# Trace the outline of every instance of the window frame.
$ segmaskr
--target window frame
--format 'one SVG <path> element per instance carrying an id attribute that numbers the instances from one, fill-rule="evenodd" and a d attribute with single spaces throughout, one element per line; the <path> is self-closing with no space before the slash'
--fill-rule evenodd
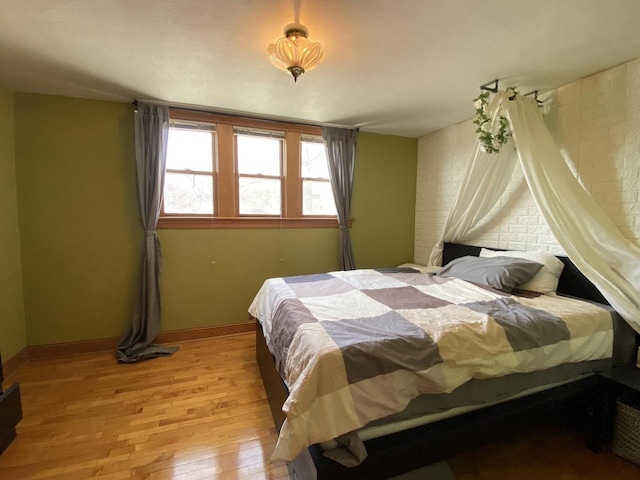
<path id="1" fill-rule="evenodd" d="M 166 214 L 163 201 L 157 229 L 278 228 L 338 228 L 338 220 L 336 215 L 302 215 L 301 136 L 321 137 L 321 127 L 268 120 L 175 108 L 170 108 L 170 117 L 172 121 L 201 122 L 215 124 L 214 142 L 214 214 Z M 234 127 L 284 132 L 282 163 L 281 168 L 282 205 L 281 216 L 259 215 L 239 215 L 238 180 Z"/>
<path id="2" fill-rule="evenodd" d="M 284 132 L 271 130 L 257 129 L 251 129 L 234 125 L 234 166 L 235 170 L 236 193 L 235 200 L 237 207 L 236 215 L 239 217 L 250 217 L 271 218 L 284 216 L 285 212 L 284 206 L 285 192 L 286 194 L 285 183 L 285 137 Z M 279 142 L 279 175 L 250 174 L 240 173 L 239 162 L 238 136 L 243 134 L 249 136 L 257 131 L 264 132 L 266 137 L 269 134 L 274 134 L 274 137 L 282 132 L 282 138 L 278 138 Z M 240 212 L 240 178 L 248 178 L 269 179 L 278 180 L 280 183 L 280 215 L 268 214 L 244 214 Z M 247 133 L 235 131 L 236 129 L 241 130 L 245 130 Z"/>
<path id="3" fill-rule="evenodd" d="M 304 177 L 302 174 L 302 145 L 306 138 L 319 139 L 320 141 L 316 143 L 323 143 L 321 135 L 301 135 L 299 141 L 300 155 L 300 172 L 299 176 L 300 180 L 300 186 L 301 216 L 305 218 L 332 218 L 337 217 L 337 213 L 334 215 L 308 214 L 304 214 L 304 206 L 303 202 L 304 194 L 304 181 L 319 182 L 331 184 L 330 178 L 316 177 Z"/>
<path id="4" fill-rule="evenodd" d="M 186 215 L 196 218 L 202 217 L 207 218 L 212 216 L 216 216 L 218 207 L 217 190 L 218 186 L 217 161 L 217 136 L 215 128 L 215 125 L 210 122 L 199 122 L 204 123 L 211 124 L 212 128 L 209 131 L 212 137 L 212 168 L 211 172 L 190 170 L 186 169 L 175 169 L 165 168 L 165 174 L 170 173 L 186 175 L 192 175 L 209 176 L 211 177 L 214 200 L 213 205 L 213 214 L 206 214 L 190 213 Z M 160 218 L 167 217 L 184 216 L 185 214 L 173 213 L 169 213 L 165 212 L 164 197 L 164 191 L 161 205 Z M 194 122 L 182 119 L 170 119 L 172 120 L 176 120 L 176 123 L 180 123 L 187 125 Z M 198 130 L 196 127 L 192 130 Z"/>

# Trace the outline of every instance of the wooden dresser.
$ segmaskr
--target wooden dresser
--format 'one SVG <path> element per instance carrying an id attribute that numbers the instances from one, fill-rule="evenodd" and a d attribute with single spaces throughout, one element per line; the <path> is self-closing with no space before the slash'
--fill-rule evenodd
<path id="1" fill-rule="evenodd" d="M 6 449 L 16 436 L 16 426 L 22 418 L 22 410 L 19 385 L 17 383 L 12 385 L 5 390 L 3 386 L 4 377 L 2 369 L 2 359 L 0 354 L 0 454 Z"/>

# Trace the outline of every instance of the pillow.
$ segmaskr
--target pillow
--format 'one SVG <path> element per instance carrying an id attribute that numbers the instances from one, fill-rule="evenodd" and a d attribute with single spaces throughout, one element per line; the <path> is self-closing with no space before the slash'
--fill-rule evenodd
<path id="1" fill-rule="evenodd" d="M 555 256 L 548 253 L 536 251 L 495 251 L 482 248 L 480 253 L 480 257 L 494 257 L 505 256 L 525 259 L 540 263 L 544 265 L 542 269 L 530 280 L 521 284 L 516 285 L 516 288 L 555 296 L 559 279 L 564 267 L 564 263 Z"/>
<path id="2" fill-rule="evenodd" d="M 464 256 L 450 262 L 435 275 L 446 277 L 455 277 L 464 280 L 488 286 L 509 293 L 515 286 L 527 282 L 544 266 L 539 263 L 524 259 L 504 257 L 488 258 L 483 258 L 472 256 Z"/>
<path id="3" fill-rule="evenodd" d="M 405 263 L 405 264 L 398 265 L 397 269 L 398 268 L 411 268 L 416 270 L 422 273 L 433 273 L 442 268 L 438 266 L 426 266 L 418 264 L 409 263 Z"/>

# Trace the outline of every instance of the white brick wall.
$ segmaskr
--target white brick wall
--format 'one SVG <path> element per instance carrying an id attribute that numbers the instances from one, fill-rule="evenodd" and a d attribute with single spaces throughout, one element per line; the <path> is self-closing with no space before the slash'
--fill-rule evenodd
<path id="1" fill-rule="evenodd" d="M 574 165 L 580 180 L 596 201 L 620 229 L 626 238 L 640 245 L 640 58 L 557 89 L 546 102 L 548 110 L 545 120 L 561 151 Z M 416 263 L 427 264 L 431 248 L 438 240 L 451 205 L 459 189 L 476 138 L 473 124 L 470 120 L 419 138 L 416 202 L 416 215 L 414 257 Z M 510 185 L 497 206 L 462 243 L 501 248 L 525 250 L 541 250 L 561 254 L 563 251 L 548 228 L 529 192 L 520 169 L 517 165 Z"/>

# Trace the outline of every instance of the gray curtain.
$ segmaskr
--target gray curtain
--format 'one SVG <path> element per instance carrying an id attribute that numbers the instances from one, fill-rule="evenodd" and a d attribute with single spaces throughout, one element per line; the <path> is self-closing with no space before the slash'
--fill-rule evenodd
<path id="1" fill-rule="evenodd" d="M 162 267 L 161 249 L 156 229 L 160 212 L 164 181 L 169 127 L 169 107 L 139 103 L 134 114 L 135 126 L 135 148 L 137 176 L 138 210 L 145 233 L 138 283 L 137 296 L 132 325 L 130 329 L 119 342 L 116 352 L 118 361 L 129 363 L 148 358 L 171 355 L 176 351 L 178 347 L 165 347 L 153 344 L 160 330 L 161 307 L 160 303 L 159 278 Z"/>
<path id="2" fill-rule="evenodd" d="M 333 194 L 335 200 L 340 231 L 340 262 L 342 270 L 352 270 L 356 268 L 352 249 L 349 227 L 351 202 L 353 185 L 357 130 L 328 127 L 323 127 L 322 132 L 329 168 L 329 173 Z"/>

